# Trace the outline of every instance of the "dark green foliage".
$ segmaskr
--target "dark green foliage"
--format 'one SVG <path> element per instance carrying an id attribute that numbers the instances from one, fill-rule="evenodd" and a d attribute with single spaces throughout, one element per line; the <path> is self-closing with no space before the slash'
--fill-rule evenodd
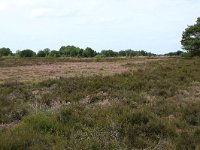
<path id="1" fill-rule="evenodd" d="M 182 51 L 175 51 L 177 52 L 171 52 L 164 55 L 166 56 L 182 56 L 186 54 Z"/>
<path id="2" fill-rule="evenodd" d="M 97 55 L 96 51 L 95 51 L 91 48 L 88 47 L 84 50 L 78 47 L 72 46 L 62 46 L 59 51 L 62 56 L 69 57 L 93 57 Z"/>
<path id="3" fill-rule="evenodd" d="M 44 51 L 40 50 L 39 52 L 38 50 L 37 57 L 46 57 L 46 55 Z"/>
<path id="4" fill-rule="evenodd" d="M 93 57 L 97 55 L 96 51 L 95 51 L 91 48 L 87 47 L 83 52 L 83 56 L 86 57 Z"/>
<path id="5" fill-rule="evenodd" d="M 47 48 L 46 49 L 38 51 L 37 56 L 38 57 L 45 57 L 49 56 L 51 50 Z"/>
<path id="6" fill-rule="evenodd" d="M 0 48 L 0 57 L 4 56 L 8 56 L 12 55 L 12 51 L 8 48 Z"/>
<path id="7" fill-rule="evenodd" d="M 53 50 L 49 53 L 49 55 L 47 56 L 54 57 L 60 57 L 60 55 L 59 51 Z"/>
<path id="8" fill-rule="evenodd" d="M 70 46 L 62 46 L 59 51 L 62 56 L 69 57 L 79 57 L 83 56 L 83 49 L 78 48 L 80 47 Z"/>
<path id="9" fill-rule="evenodd" d="M 23 57 L 32 57 L 36 56 L 36 53 L 33 51 L 29 49 L 25 49 L 27 50 L 18 51 L 17 54 L 18 56 Z"/>
<path id="10" fill-rule="evenodd" d="M 102 50 L 100 54 L 105 57 L 114 57 L 118 56 L 118 53 L 111 50 Z"/>
<path id="11" fill-rule="evenodd" d="M 155 54 L 148 52 L 147 52 L 143 50 L 139 51 L 135 51 L 130 49 L 128 50 L 124 50 L 117 52 L 116 52 L 112 50 L 102 50 L 101 53 L 97 53 L 96 51 L 89 47 L 85 48 L 87 49 L 82 49 L 78 47 L 71 45 L 73 46 L 67 45 L 69 46 L 62 46 L 58 51 L 54 50 L 52 51 L 48 48 L 41 50 L 38 51 L 37 56 L 34 51 L 28 50 L 24 50 L 22 51 L 18 50 L 15 55 L 15 56 L 26 57 L 31 57 L 35 56 L 40 57 L 87 57 L 85 58 L 92 57 L 96 57 L 94 56 L 101 57 L 119 57 L 117 56 L 124 57 L 143 56 L 156 56 Z M 12 55 L 12 52 L 7 48 L 2 48 L 2 53 L 0 48 L 0 56 L 8 56 Z"/>
<path id="12" fill-rule="evenodd" d="M 183 45 L 183 49 L 187 50 L 192 56 L 200 56 L 200 18 L 197 18 L 196 24 L 192 25 L 187 27 L 183 33 L 181 43 Z"/>
<path id="13" fill-rule="evenodd" d="M 117 55 L 122 56 L 128 57 L 141 56 L 155 56 L 155 54 L 148 52 L 147 52 L 143 50 L 139 51 L 135 51 L 130 49 L 128 50 L 123 51 L 125 50 L 119 51 L 119 54 Z"/>

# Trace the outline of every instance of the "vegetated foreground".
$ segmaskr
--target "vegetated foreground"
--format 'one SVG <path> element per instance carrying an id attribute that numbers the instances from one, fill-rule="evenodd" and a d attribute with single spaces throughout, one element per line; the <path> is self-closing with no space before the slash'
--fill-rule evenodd
<path id="1" fill-rule="evenodd" d="M 157 150 L 162 149 L 171 150 L 175 149 L 182 150 L 196 150 L 200 149 L 200 58 L 189 59 L 179 58 L 159 58 L 157 59 L 139 58 L 130 59 L 98 60 L 99 62 L 92 60 L 85 60 L 81 62 L 66 62 L 66 60 L 58 61 L 46 60 L 44 64 L 33 63 L 36 61 L 31 60 L 31 65 L 24 66 L 19 64 L 28 64 L 27 60 L 16 60 L 21 63 L 11 63 L 7 66 L 3 63 L 8 60 L 2 60 L 0 64 L 1 68 L 1 80 L 3 81 L 0 85 L 0 149 L 105 149 L 153 149 Z M 9 71 L 16 75 L 17 69 L 21 72 L 25 73 L 34 70 L 34 75 L 40 73 L 37 82 L 25 82 L 36 78 L 30 76 L 27 80 L 23 80 L 24 76 L 17 82 L 15 76 L 12 78 L 4 78 L 6 73 L 10 77 Z M 68 76 L 45 80 L 42 76 L 52 77 L 45 73 L 49 66 L 53 68 L 53 74 L 64 71 L 64 73 L 75 72 L 73 78 L 64 78 Z M 106 74 L 95 74 L 95 76 L 81 75 L 76 76 L 76 74 L 81 74 L 81 70 L 88 71 L 88 68 L 96 72 L 106 71 Z M 111 70 L 116 67 L 122 70 L 116 74 Z M 92 74 L 90 71 L 86 73 Z"/>

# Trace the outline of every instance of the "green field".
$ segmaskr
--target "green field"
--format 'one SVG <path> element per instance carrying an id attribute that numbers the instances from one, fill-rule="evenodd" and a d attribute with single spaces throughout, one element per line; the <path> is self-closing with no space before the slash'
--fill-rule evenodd
<path id="1" fill-rule="evenodd" d="M 136 57 L 132 58 L 89 58 L 85 59 L 53 58 L 0 58 L 0 149 L 6 150 L 25 149 L 35 150 L 42 149 L 47 150 L 52 149 L 56 150 L 63 149 L 86 150 L 91 149 L 95 150 L 102 149 L 108 150 L 113 149 L 126 150 L 139 149 L 154 150 L 200 150 L 200 58 L 160 57 Z"/>

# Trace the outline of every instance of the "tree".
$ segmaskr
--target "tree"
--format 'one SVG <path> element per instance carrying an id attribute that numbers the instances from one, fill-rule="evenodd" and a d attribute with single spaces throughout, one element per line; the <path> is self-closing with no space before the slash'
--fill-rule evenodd
<path id="1" fill-rule="evenodd" d="M 96 51 L 95 51 L 91 48 L 87 47 L 83 52 L 83 56 L 86 57 L 93 57 L 97 55 Z"/>
<path id="2" fill-rule="evenodd" d="M 77 57 L 78 55 L 78 57 L 82 56 L 82 54 L 83 50 L 78 47 L 72 46 L 74 45 L 70 46 L 71 45 L 67 46 L 62 46 L 59 51 L 62 56 L 71 57 Z"/>
<path id="3" fill-rule="evenodd" d="M 49 55 L 50 51 L 50 49 L 48 48 L 46 48 L 43 50 L 38 51 L 37 56 L 40 57 L 47 57 Z"/>
<path id="4" fill-rule="evenodd" d="M 164 55 L 167 56 L 181 56 L 185 53 L 184 52 L 179 50 L 175 52 L 170 52 Z"/>
<path id="5" fill-rule="evenodd" d="M 43 50 L 40 50 L 39 52 L 38 50 L 37 57 L 46 57 L 46 55 L 44 51 Z"/>
<path id="6" fill-rule="evenodd" d="M 0 57 L 5 56 L 7 56 L 12 55 L 12 51 L 8 48 L 0 48 Z"/>
<path id="7" fill-rule="evenodd" d="M 126 52 L 124 50 L 120 50 L 122 51 L 119 51 L 118 55 L 121 56 L 126 56 Z"/>
<path id="8" fill-rule="evenodd" d="M 60 57 L 60 52 L 55 50 L 52 50 L 49 55 L 51 57 Z"/>
<path id="9" fill-rule="evenodd" d="M 135 51 L 130 49 L 127 50 L 125 50 L 126 56 L 127 57 L 133 57 L 138 55 L 139 54 Z"/>
<path id="10" fill-rule="evenodd" d="M 18 51 L 17 54 L 21 57 L 32 57 L 36 56 L 36 53 L 33 51 L 29 49 L 25 49 L 27 50 Z"/>
<path id="11" fill-rule="evenodd" d="M 114 57 L 118 56 L 118 53 L 113 51 L 114 50 L 102 50 L 101 52 L 101 56 L 102 55 L 105 57 Z"/>
<path id="12" fill-rule="evenodd" d="M 182 36 L 181 45 L 182 43 L 183 49 L 184 49 L 192 55 L 190 56 L 200 56 L 200 17 L 198 18 L 197 19 L 196 24 L 192 25 L 187 27 L 183 33 Z"/>

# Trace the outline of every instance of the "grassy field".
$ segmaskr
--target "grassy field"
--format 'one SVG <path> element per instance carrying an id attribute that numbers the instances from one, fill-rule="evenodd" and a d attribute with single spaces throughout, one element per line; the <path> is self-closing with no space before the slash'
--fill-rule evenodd
<path id="1" fill-rule="evenodd" d="M 19 149 L 36 149 L 34 150 L 42 149 L 46 150 L 53 149 L 57 150 L 62 149 L 86 150 L 91 149 L 95 150 L 102 149 L 138 150 L 142 149 L 151 150 L 200 150 L 200 58 L 193 58 L 189 59 L 183 58 L 153 57 L 137 57 L 133 58 L 95 58 L 91 59 L 47 58 L 43 59 L 35 58 L 30 59 L 8 58 L 0 58 L 0 149 L 12 150 Z"/>

